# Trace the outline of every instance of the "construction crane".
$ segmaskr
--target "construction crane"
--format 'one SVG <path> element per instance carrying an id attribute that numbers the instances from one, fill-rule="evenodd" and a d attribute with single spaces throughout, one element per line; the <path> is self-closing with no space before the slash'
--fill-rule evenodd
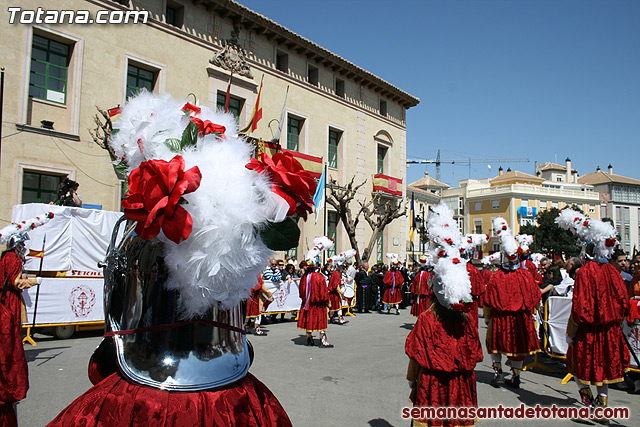
<path id="1" fill-rule="evenodd" d="M 478 163 L 485 163 L 489 164 L 494 163 L 527 163 L 531 161 L 527 158 L 502 158 L 480 159 L 473 159 L 473 158 L 454 160 L 441 160 L 440 155 L 440 149 L 438 149 L 436 159 L 407 160 L 407 165 L 416 164 L 436 164 L 436 180 L 441 181 L 441 163 L 450 164 L 457 164 L 469 166 L 469 176 L 470 174 L 471 164 Z"/>

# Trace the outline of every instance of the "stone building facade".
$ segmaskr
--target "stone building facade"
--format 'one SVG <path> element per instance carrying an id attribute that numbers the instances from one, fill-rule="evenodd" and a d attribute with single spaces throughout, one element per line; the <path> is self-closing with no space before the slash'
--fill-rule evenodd
<path id="1" fill-rule="evenodd" d="M 252 137 L 267 141 L 272 139 L 286 99 L 286 113 L 280 141 L 283 147 L 328 163 L 329 176 L 344 184 L 354 175 L 356 183 L 367 180 L 358 197 L 371 197 L 377 174 L 406 182 L 406 110 L 418 104 L 419 99 L 269 19 L 231 0 L 62 0 L 45 6 L 56 10 L 87 11 L 92 18 L 101 10 L 119 17 L 134 12 L 143 12 L 147 22 L 112 24 L 76 24 L 37 22 L 27 25 L 0 20 L 0 46 L 5 73 L 0 182 L 0 224 L 10 221 L 12 205 L 36 201 L 49 202 L 55 195 L 55 186 L 66 175 L 80 183 L 79 191 L 85 204 L 107 210 L 118 210 L 122 196 L 121 183 L 115 176 L 106 152 L 94 143 L 89 131 L 95 127 L 96 106 L 106 109 L 124 104 L 128 96 L 141 88 L 178 97 L 195 96 L 200 104 L 216 107 L 223 103 L 232 66 L 230 110 L 237 115 L 241 129 L 248 124 L 262 82 L 263 117 Z M 406 217 L 395 221 L 385 230 L 377 257 L 387 252 L 403 252 L 408 230 Z M 314 236 L 323 233 L 322 220 L 316 224 L 311 220 L 303 226 L 298 258 L 303 256 Z M 337 250 L 345 250 L 348 241 L 330 209 L 327 216 L 330 230 L 336 230 Z M 26 0 L 18 4 L 22 11 L 35 11 L 44 4 L 40 1 Z M 359 241 L 366 242 L 370 233 L 363 220 L 357 233 Z"/>

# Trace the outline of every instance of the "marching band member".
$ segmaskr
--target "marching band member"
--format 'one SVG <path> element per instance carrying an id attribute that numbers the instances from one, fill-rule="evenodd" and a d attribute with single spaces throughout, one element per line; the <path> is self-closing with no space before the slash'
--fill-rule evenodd
<path id="1" fill-rule="evenodd" d="M 573 305 L 567 329 L 569 347 L 567 351 L 567 371 L 573 374 L 577 383 L 582 403 L 591 408 L 595 406 L 604 407 L 608 406 L 608 384 L 624 381 L 624 372 L 630 363 L 630 355 L 625 345 L 620 324 L 629 313 L 629 305 L 628 292 L 620 274 L 608 261 L 618 244 L 616 230 L 610 223 L 590 218 L 574 210 L 567 208 L 562 210 L 555 222 L 562 228 L 572 231 L 585 246 L 584 250 L 585 264 L 576 272 L 573 294 Z M 589 385 L 595 385 L 598 395 L 594 398 Z"/>
<path id="2" fill-rule="evenodd" d="M 515 388 L 520 388 L 520 375 L 525 357 L 540 351 L 539 341 L 533 324 L 532 313 L 541 298 L 540 288 L 535 284 L 533 277 L 527 270 L 520 268 L 517 250 L 518 246 L 505 220 L 500 216 L 493 220 L 494 233 L 500 237 L 502 245 L 502 267 L 492 275 L 488 285 L 484 301 L 484 318 L 488 325 L 486 340 L 487 350 L 491 356 L 494 376 L 490 383 L 495 386 L 502 383 Z M 511 362 L 512 377 L 505 381 L 502 373 L 501 358 L 502 354 L 506 355 Z"/>
<path id="3" fill-rule="evenodd" d="M 477 407 L 476 379 L 474 371 L 476 364 L 483 359 L 477 328 L 468 313 L 477 308 L 471 293 L 471 284 L 469 276 L 456 244 L 456 239 L 452 232 L 457 226 L 453 218 L 453 213 L 444 203 L 432 209 L 427 220 L 431 246 L 430 251 L 436 260 L 431 281 L 433 291 L 428 308 L 421 314 L 406 340 L 405 351 L 410 358 L 407 379 L 412 390 L 410 398 L 415 407 Z M 417 419 L 412 424 L 420 426 L 474 426 L 474 419 Z"/>

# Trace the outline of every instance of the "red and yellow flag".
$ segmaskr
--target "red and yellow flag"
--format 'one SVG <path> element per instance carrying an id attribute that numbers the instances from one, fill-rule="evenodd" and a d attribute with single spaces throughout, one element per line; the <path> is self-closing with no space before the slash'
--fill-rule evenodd
<path id="1" fill-rule="evenodd" d="M 44 254 L 44 251 L 40 250 L 39 251 L 37 250 L 30 249 L 28 254 L 27 255 L 27 256 L 39 258 L 43 258 Z"/>
<path id="2" fill-rule="evenodd" d="M 261 82 L 255 105 L 252 114 L 251 118 L 248 124 L 244 129 L 240 130 L 240 132 L 245 134 L 253 132 L 257 129 L 257 124 L 262 117 L 262 100 L 261 93 L 263 86 L 263 80 Z"/>

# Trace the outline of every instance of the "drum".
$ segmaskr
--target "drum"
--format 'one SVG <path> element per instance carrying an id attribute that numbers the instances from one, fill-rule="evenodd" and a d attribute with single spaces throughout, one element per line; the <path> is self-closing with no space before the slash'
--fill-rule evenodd
<path id="1" fill-rule="evenodd" d="M 343 294 L 345 299 L 350 299 L 354 297 L 355 296 L 355 292 L 354 288 L 348 287 L 349 286 L 345 287 Z"/>

